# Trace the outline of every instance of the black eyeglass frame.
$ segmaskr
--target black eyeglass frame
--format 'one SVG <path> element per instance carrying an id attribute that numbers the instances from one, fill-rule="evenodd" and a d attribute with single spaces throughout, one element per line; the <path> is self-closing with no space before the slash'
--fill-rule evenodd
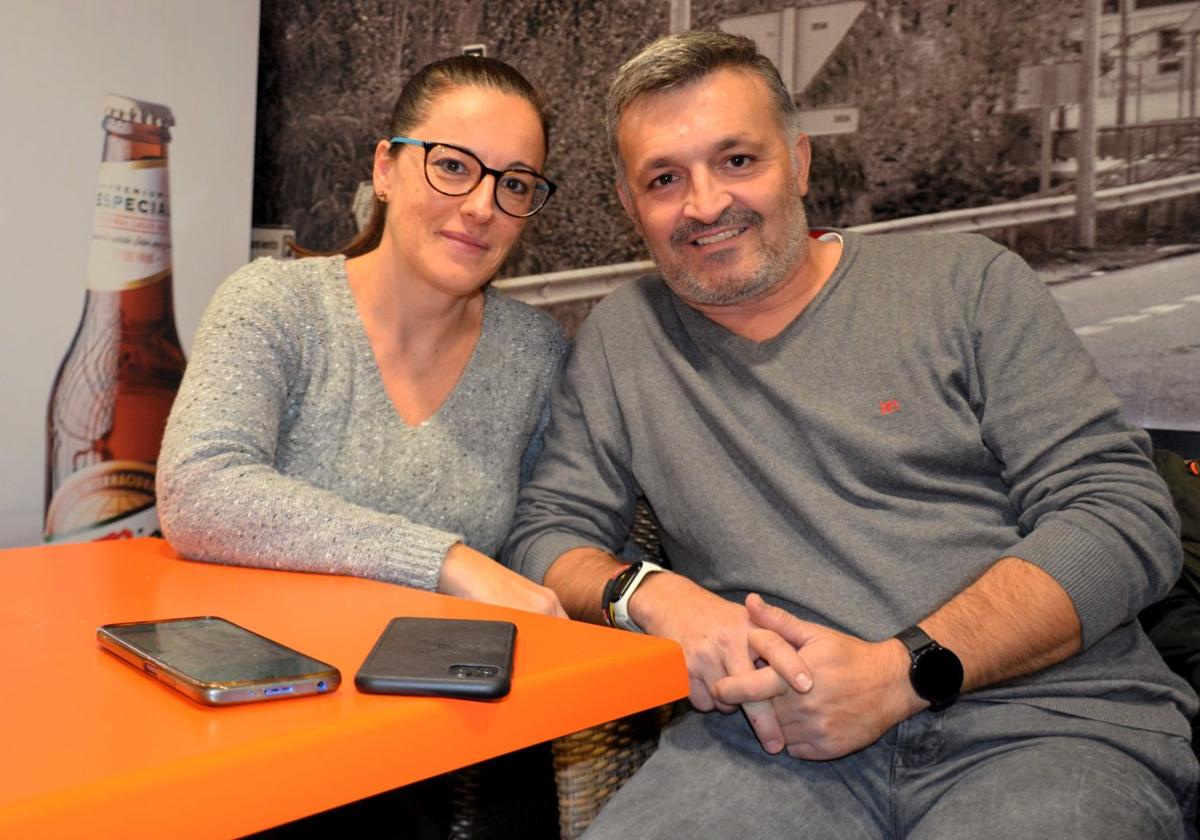
<path id="1" fill-rule="evenodd" d="M 488 167 L 471 151 L 451 143 L 426 141 L 408 137 L 394 136 L 389 141 L 393 146 L 399 144 L 418 146 L 424 149 L 423 171 L 429 186 L 442 195 L 453 196 L 467 195 L 476 188 L 486 175 L 493 175 L 493 199 L 498 209 L 510 216 L 517 218 L 529 218 L 545 207 L 557 189 L 556 185 L 539 172 L 531 169 L 516 169 L 498 170 Z M 435 185 L 430 178 L 428 170 L 428 154 L 431 149 L 439 146 L 457 151 L 475 160 L 480 165 L 480 175 L 478 180 L 462 193 L 449 193 Z M 534 209 L 525 214 L 514 213 L 506 209 L 501 203 L 498 190 L 501 180 L 507 172 L 520 173 L 534 176 L 547 186 L 545 200 Z"/>

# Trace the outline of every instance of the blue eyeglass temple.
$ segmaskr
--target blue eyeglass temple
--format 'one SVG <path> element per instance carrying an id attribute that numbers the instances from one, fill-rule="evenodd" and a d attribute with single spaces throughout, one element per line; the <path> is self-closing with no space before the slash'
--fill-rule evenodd
<path id="1" fill-rule="evenodd" d="M 390 138 L 390 144 L 395 144 L 399 143 L 409 145 L 425 147 L 425 141 L 418 140 L 406 137 L 397 136 Z"/>

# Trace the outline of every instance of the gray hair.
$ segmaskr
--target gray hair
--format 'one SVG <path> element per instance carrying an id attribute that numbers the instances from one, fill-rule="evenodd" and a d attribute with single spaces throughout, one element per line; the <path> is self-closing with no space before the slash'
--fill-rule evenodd
<path id="1" fill-rule="evenodd" d="M 617 141 L 619 124 L 625 110 L 640 96 L 691 83 L 720 68 L 742 69 L 762 79 L 773 98 L 780 127 L 792 138 L 796 131 L 796 106 L 777 69 L 766 56 L 762 55 L 751 38 L 722 32 L 695 30 L 659 38 L 621 66 L 610 85 L 607 96 L 605 121 L 613 163 L 619 177 L 623 176 Z"/>

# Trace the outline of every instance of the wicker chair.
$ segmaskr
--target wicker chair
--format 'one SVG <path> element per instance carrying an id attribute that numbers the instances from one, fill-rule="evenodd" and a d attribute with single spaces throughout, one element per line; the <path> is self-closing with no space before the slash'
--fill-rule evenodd
<path id="1" fill-rule="evenodd" d="M 581 835 L 615 791 L 643 764 L 657 746 L 659 732 L 677 708 L 672 703 L 556 739 L 550 744 L 558 814 L 558 835 L 564 840 L 573 840 Z M 547 763 L 539 747 L 458 770 L 448 775 L 451 821 L 449 837 L 453 840 L 483 840 L 510 837 L 541 838 L 554 832 L 546 824 L 545 802 L 540 776 Z M 657 526 L 645 502 L 638 501 L 630 540 L 646 557 L 663 561 Z"/>
<path id="2" fill-rule="evenodd" d="M 551 840 L 559 836 L 556 790 L 548 743 L 526 749 L 454 771 L 446 776 L 450 820 L 448 836 L 453 840 L 507 840 L 512 837 L 527 840 Z"/>
<path id="3" fill-rule="evenodd" d="M 573 840 L 581 835 L 615 791 L 636 772 L 657 747 L 660 730 L 672 716 L 675 705 L 669 704 L 560 738 L 552 743 L 559 812 L 559 827 L 562 840 Z M 662 555 L 657 526 L 645 502 L 639 500 L 630 539 L 647 557 L 661 561 Z"/>
<path id="4" fill-rule="evenodd" d="M 564 840 L 573 840 L 583 833 L 617 789 L 640 768 L 657 747 L 660 730 L 672 716 L 673 705 L 666 705 L 557 739 L 552 744 L 558 800 L 560 837 Z"/>

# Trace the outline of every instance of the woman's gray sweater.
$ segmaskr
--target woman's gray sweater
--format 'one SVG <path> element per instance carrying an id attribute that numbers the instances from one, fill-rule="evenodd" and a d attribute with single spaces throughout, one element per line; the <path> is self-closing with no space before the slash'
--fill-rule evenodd
<path id="1" fill-rule="evenodd" d="M 509 528 L 523 467 L 539 447 L 546 396 L 565 347 L 559 328 L 546 314 L 487 290 L 480 339 L 459 381 L 437 413 L 416 427 L 408 426 L 391 403 L 348 285 L 343 257 L 257 261 L 236 272 L 222 285 L 206 311 L 165 434 L 158 465 L 158 503 L 163 532 L 179 553 L 194 559 L 249 566 L 354 575 L 434 590 L 446 550 L 458 540 L 490 556 L 497 552 Z"/>

